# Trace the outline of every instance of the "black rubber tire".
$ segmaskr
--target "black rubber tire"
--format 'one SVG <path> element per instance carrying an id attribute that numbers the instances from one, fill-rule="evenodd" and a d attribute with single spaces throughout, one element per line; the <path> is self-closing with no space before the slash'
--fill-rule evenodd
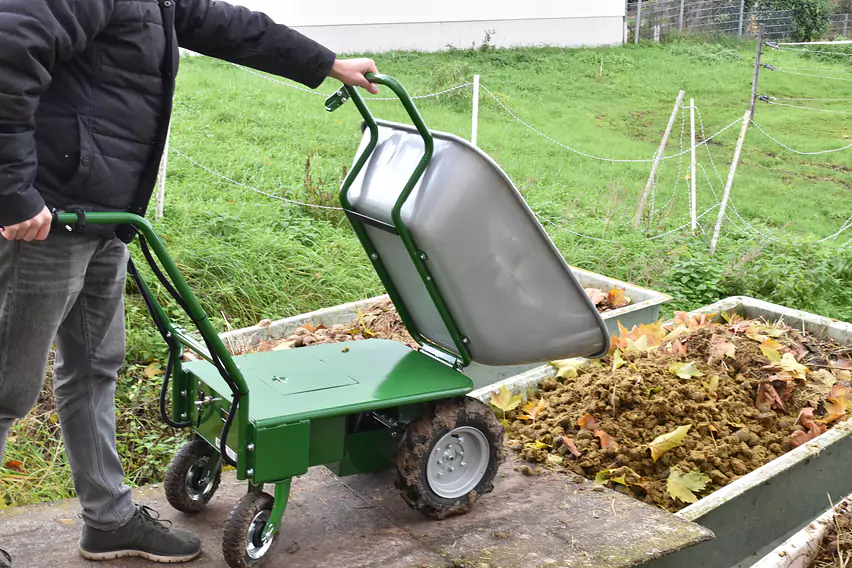
<path id="1" fill-rule="evenodd" d="M 396 488 L 400 490 L 403 500 L 414 509 L 431 518 L 440 519 L 469 512 L 480 496 L 493 491 L 493 481 L 505 458 L 503 447 L 504 429 L 491 409 L 478 400 L 466 396 L 439 402 L 430 406 L 423 415 L 408 426 L 396 458 L 397 471 Z M 451 499 L 440 497 L 430 488 L 426 474 L 427 460 L 438 440 L 452 430 L 463 426 L 474 427 L 482 432 L 488 441 L 490 450 L 489 463 L 485 473 L 476 487 L 465 495 Z"/>
<path id="2" fill-rule="evenodd" d="M 221 479 L 222 464 L 218 454 L 207 442 L 200 438 L 196 438 L 181 447 L 171 461 L 167 471 L 164 486 L 165 495 L 171 506 L 182 512 L 192 514 L 201 512 L 212 498 L 219 486 Z M 200 500 L 193 500 L 187 492 L 186 478 L 190 468 L 204 458 L 219 460 L 211 490 Z"/>
<path id="3" fill-rule="evenodd" d="M 224 525 L 222 551 L 228 566 L 232 568 L 246 568 L 259 566 L 266 561 L 269 553 L 274 547 L 274 540 L 268 551 L 262 557 L 255 559 L 249 557 L 246 550 L 248 531 L 254 518 L 262 511 L 272 511 L 274 498 L 266 492 L 247 493 L 232 509 Z"/>

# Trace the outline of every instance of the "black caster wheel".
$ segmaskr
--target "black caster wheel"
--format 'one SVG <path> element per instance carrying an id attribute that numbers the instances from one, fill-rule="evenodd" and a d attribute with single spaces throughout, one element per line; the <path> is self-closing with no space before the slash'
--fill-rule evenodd
<path id="1" fill-rule="evenodd" d="M 405 501 L 414 509 L 429 517 L 440 519 L 470 511 L 480 496 L 493 491 L 493 480 L 505 457 L 503 449 L 503 428 L 494 414 L 486 405 L 471 397 L 462 397 L 436 403 L 430 410 L 409 425 L 396 460 L 398 473 L 396 485 Z"/>
<path id="2" fill-rule="evenodd" d="M 183 446 L 174 456 L 168 468 L 164 485 L 165 494 L 169 503 L 176 509 L 185 513 L 197 513 L 203 510 L 218 488 L 221 478 L 222 463 L 218 452 L 202 439 L 197 438 Z"/>
<path id="3" fill-rule="evenodd" d="M 246 494 L 231 511 L 224 526 L 223 537 L 223 554 L 228 565 L 232 568 L 244 568 L 260 566 L 266 559 L 275 539 L 276 533 L 264 540 L 263 535 L 273 507 L 274 499 L 271 495 L 262 492 Z"/>

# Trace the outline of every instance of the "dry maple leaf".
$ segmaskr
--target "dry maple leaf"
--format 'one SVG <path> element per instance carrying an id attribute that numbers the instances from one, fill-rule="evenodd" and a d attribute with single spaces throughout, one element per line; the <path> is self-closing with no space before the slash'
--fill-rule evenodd
<path id="1" fill-rule="evenodd" d="M 706 485 L 711 479 L 699 471 L 691 471 L 684 474 L 677 467 L 673 467 L 670 472 L 667 482 L 667 491 L 671 497 L 689 503 L 694 503 L 698 499 L 694 492 L 705 490 Z"/>
<path id="2" fill-rule="evenodd" d="M 668 367 L 669 372 L 683 379 L 688 379 L 692 377 L 700 377 L 704 375 L 701 371 L 696 368 L 694 362 L 687 363 L 671 363 Z"/>
<path id="3" fill-rule="evenodd" d="M 5 467 L 10 470 L 20 473 L 25 473 L 22 467 L 22 462 L 15 460 L 10 460 L 5 463 Z"/>
<path id="4" fill-rule="evenodd" d="M 780 350 L 782 346 L 779 342 L 768 337 L 765 341 L 761 342 L 760 347 L 761 352 L 773 363 L 777 363 L 781 361 L 781 357 Z"/>
<path id="5" fill-rule="evenodd" d="M 573 439 L 565 435 L 561 435 L 561 439 L 566 448 L 570 453 L 576 457 L 581 457 L 581 453 L 578 449 Z"/>
<path id="6" fill-rule="evenodd" d="M 499 409 L 503 412 L 503 416 L 505 419 L 505 413 L 514 409 L 522 402 L 522 397 L 519 395 L 514 395 L 507 389 L 506 385 L 502 385 L 498 391 L 492 392 L 490 401 L 492 405 Z"/>
<path id="7" fill-rule="evenodd" d="M 774 410 L 778 412 L 784 412 L 786 409 L 784 402 L 772 384 L 768 381 L 763 381 L 758 387 L 756 398 L 755 407 L 762 412 L 770 410 Z"/>
<path id="8" fill-rule="evenodd" d="M 624 290 L 616 287 L 614 287 L 608 291 L 606 299 L 609 305 L 616 309 L 627 306 L 629 303 L 629 298 L 625 297 Z"/>
<path id="9" fill-rule="evenodd" d="M 607 299 L 607 294 L 600 289 L 591 287 L 589 288 L 584 288 L 584 290 L 589 297 L 593 304 L 597 306 L 602 302 Z"/>
<path id="10" fill-rule="evenodd" d="M 547 402 L 543 398 L 539 398 L 537 405 L 532 402 L 528 402 L 523 408 L 525 414 L 519 416 L 518 418 L 524 420 L 530 420 L 535 422 L 542 410 L 544 410 L 547 406 Z"/>
<path id="11" fill-rule="evenodd" d="M 691 424 L 679 427 L 673 431 L 659 436 L 652 441 L 649 445 L 651 452 L 653 461 L 657 461 L 663 454 L 681 445 L 692 425 Z"/>
<path id="12" fill-rule="evenodd" d="M 822 424 L 817 424 L 813 417 L 814 413 L 814 409 L 810 407 L 804 407 L 797 417 L 796 424 L 800 424 L 808 430 L 806 431 L 797 430 L 791 434 L 791 445 L 795 448 L 817 437 L 826 431 L 826 427 Z"/>
<path id="13" fill-rule="evenodd" d="M 821 422 L 828 423 L 834 422 L 845 415 L 850 404 L 852 404 L 852 389 L 836 383 L 831 389 L 830 395 L 826 400 L 824 406 L 826 414 Z"/>
<path id="14" fill-rule="evenodd" d="M 734 344 L 726 341 L 725 336 L 717 334 L 712 336 L 709 348 L 709 353 L 708 364 L 712 365 L 714 363 L 723 361 L 726 357 L 734 359 L 736 352 L 736 348 Z"/>
<path id="15" fill-rule="evenodd" d="M 628 466 L 624 466 L 614 469 L 605 469 L 598 472 L 595 478 L 594 483 L 598 485 L 603 485 L 610 481 L 626 486 L 631 485 L 642 485 L 643 479 L 640 475 Z"/>

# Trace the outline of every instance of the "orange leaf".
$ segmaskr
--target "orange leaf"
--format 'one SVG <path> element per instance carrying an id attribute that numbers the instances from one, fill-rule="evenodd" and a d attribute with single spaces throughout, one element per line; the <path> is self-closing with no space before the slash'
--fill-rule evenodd
<path id="1" fill-rule="evenodd" d="M 611 288 L 607 295 L 607 300 L 610 305 L 615 309 L 617 309 L 628 305 L 629 303 L 624 294 L 624 290 L 620 289 L 616 287 Z"/>
<path id="2" fill-rule="evenodd" d="M 308 331 L 309 333 L 313 333 L 318 329 L 310 323 L 305 323 L 302 327 Z"/>
<path id="3" fill-rule="evenodd" d="M 822 421 L 826 423 L 830 423 L 840 418 L 846 414 L 847 405 L 852 397 L 852 389 L 836 383 L 831 389 L 830 394 L 824 405 L 826 412 L 825 418 Z"/>
<path id="4" fill-rule="evenodd" d="M 594 418 L 590 414 L 586 413 L 579 419 L 578 424 L 581 428 L 593 431 L 596 431 L 598 428 L 597 424 Z"/>
<path id="5" fill-rule="evenodd" d="M 6 462 L 5 467 L 10 470 L 15 471 L 19 473 L 26 473 L 22 467 L 22 462 L 14 460 L 10 460 Z"/>
<path id="6" fill-rule="evenodd" d="M 603 430 L 599 429 L 595 431 L 595 435 L 599 438 L 601 445 L 601 449 L 618 450 L 618 445 L 614 438 Z"/>
<path id="7" fill-rule="evenodd" d="M 573 439 L 563 434 L 561 438 L 563 443 L 571 454 L 572 454 L 576 457 L 581 457 L 581 453 L 578 449 Z"/>
<path id="8" fill-rule="evenodd" d="M 791 444 L 793 448 L 799 447 L 803 444 L 819 436 L 821 433 L 817 428 L 813 428 L 806 432 L 796 430 L 791 436 Z"/>

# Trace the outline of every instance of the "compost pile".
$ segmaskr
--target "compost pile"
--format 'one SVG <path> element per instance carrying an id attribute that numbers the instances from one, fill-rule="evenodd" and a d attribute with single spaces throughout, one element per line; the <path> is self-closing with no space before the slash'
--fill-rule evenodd
<path id="1" fill-rule="evenodd" d="M 810 568 L 831 568 L 848 566 L 852 557 L 852 504 L 847 502 L 836 506 L 833 522 L 827 528 L 826 532 L 819 546 L 819 552 Z"/>
<path id="2" fill-rule="evenodd" d="M 315 326 L 307 324 L 297 329 L 291 336 L 281 339 L 261 343 L 255 351 L 267 351 L 301 347 L 329 343 L 338 343 L 371 338 L 395 340 L 402 343 L 414 349 L 418 349 L 417 343 L 412 339 L 390 300 L 386 300 L 370 306 L 363 314 L 359 309 L 358 317 L 345 325 L 336 325 L 329 328 L 323 325 Z"/>
<path id="3" fill-rule="evenodd" d="M 558 370 L 556 379 L 546 378 L 526 403 L 504 388 L 492 394 L 492 404 L 507 429 L 507 445 L 536 468 L 572 472 L 674 512 L 841 423 L 852 408 L 850 349 L 786 326 L 722 314 L 721 323 L 712 323 L 713 315 L 691 317 L 679 312 L 672 325 L 653 324 L 624 329 L 612 337 L 610 353 L 599 361 L 569 360 L 552 362 Z M 521 467 L 526 474 L 533 470 L 528 466 Z"/>
<path id="4" fill-rule="evenodd" d="M 344 325 L 336 325 L 330 328 L 323 325 L 315 326 L 307 324 L 299 328 L 290 337 L 263 342 L 251 351 L 269 351 L 328 343 L 335 343 L 372 338 L 396 340 L 414 349 L 419 348 L 408 332 L 391 300 L 386 300 L 373 305 L 364 313 L 359 313 L 358 317 Z M 597 288 L 584 288 L 587 294 L 600 312 L 618 309 L 628 306 L 632 301 L 630 297 L 626 296 L 623 289 L 615 287 L 605 292 Z"/>

